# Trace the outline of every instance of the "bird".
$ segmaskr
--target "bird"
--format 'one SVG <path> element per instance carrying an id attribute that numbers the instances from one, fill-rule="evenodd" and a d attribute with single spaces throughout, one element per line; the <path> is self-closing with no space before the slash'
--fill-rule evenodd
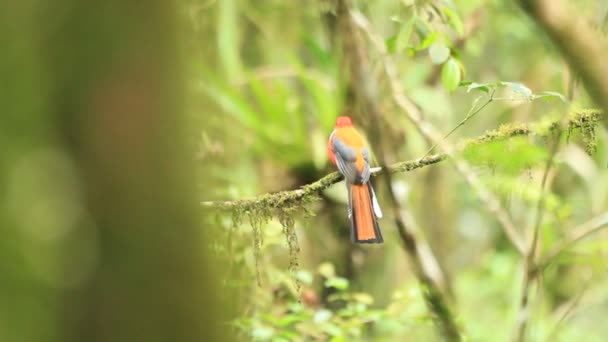
<path id="1" fill-rule="evenodd" d="M 328 140 L 328 153 L 330 159 L 344 177 L 348 193 L 349 210 L 348 214 L 351 224 L 351 241 L 357 243 L 380 243 L 384 242 L 377 220 L 383 216 L 370 181 L 370 150 L 364 138 L 355 128 L 350 117 L 344 115 L 337 118 L 335 127 Z"/>

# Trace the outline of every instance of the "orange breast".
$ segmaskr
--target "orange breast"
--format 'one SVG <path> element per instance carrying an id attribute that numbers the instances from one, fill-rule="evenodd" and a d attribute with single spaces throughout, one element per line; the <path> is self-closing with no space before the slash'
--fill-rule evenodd
<path id="1" fill-rule="evenodd" d="M 343 127 L 335 130 L 335 134 L 334 136 L 338 138 L 347 145 L 355 149 L 356 153 L 356 163 L 357 169 L 361 172 L 363 171 L 365 164 L 365 160 L 363 159 L 362 150 L 366 145 L 365 141 L 362 135 L 353 127 Z"/>

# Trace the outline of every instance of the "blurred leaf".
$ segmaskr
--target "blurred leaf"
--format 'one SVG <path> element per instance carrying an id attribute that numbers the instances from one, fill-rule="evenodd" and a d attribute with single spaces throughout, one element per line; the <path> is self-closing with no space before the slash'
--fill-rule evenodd
<path id="1" fill-rule="evenodd" d="M 334 58 L 331 52 L 323 48 L 319 43 L 318 39 L 314 39 L 316 38 L 308 35 L 304 37 L 304 44 L 308 52 L 313 56 L 314 60 L 318 62 L 319 65 L 326 69 L 331 67 L 334 63 Z"/>
<path id="2" fill-rule="evenodd" d="M 353 299 L 358 302 L 363 303 L 367 305 L 369 305 L 373 304 L 374 300 L 373 297 L 366 293 L 356 293 L 354 294 L 353 295 Z"/>
<path id="3" fill-rule="evenodd" d="M 272 342 L 289 342 L 293 340 L 287 337 L 281 336 L 276 336 L 272 338 Z M 293 337 L 297 337 L 297 334 L 296 336 Z"/>
<path id="4" fill-rule="evenodd" d="M 527 137 L 512 137 L 507 139 L 488 142 L 472 145 L 466 148 L 463 154 L 466 159 L 476 164 L 483 164 L 499 168 L 510 173 L 521 173 L 525 168 L 544 163 L 548 157 L 548 153 L 545 148 L 531 143 Z"/>
<path id="5" fill-rule="evenodd" d="M 252 334 L 253 339 L 256 340 L 261 340 L 261 341 L 265 340 L 269 340 L 274 334 L 274 332 L 272 328 L 261 326 L 262 327 L 257 327 L 253 329 Z"/>
<path id="6" fill-rule="evenodd" d="M 330 342 L 345 342 L 347 341 L 345 337 L 343 336 L 333 336 L 330 340 Z"/>
<path id="7" fill-rule="evenodd" d="M 531 181 L 524 181 L 520 178 L 511 176 L 513 175 L 495 173 L 492 177 L 487 177 L 486 181 L 490 188 L 497 192 L 506 196 L 512 196 L 532 205 L 537 204 L 541 194 L 540 188 Z M 563 200 L 553 192 L 547 192 L 545 195 L 545 208 L 559 219 L 563 220 L 570 216 L 572 212 L 569 204 L 563 202 Z"/>
<path id="8" fill-rule="evenodd" d="M 249 83 L 262 112 L 266 118 L 272 117 L 276 117 L 278 112 L 282 111 L 277 109 L 277 105 L 274 100 L 281 97 L 276 95 L 274 88 L 270 82 L 267 82 L 270 84 L 264 84 L 255 78 L 255 74 L 249 77 Z M 272 92 L 273 96 L 269 96 Z"/>
<path id="9" fill-rule="evenodd" d="M 445 88 L 449 91 L 451 91 L 457 88 L 460 82 L 461 78 L 461 70 L 459 65 L 455 59 L 451 58 L 442 66 L 442 82 Z"/>
<path id="10" fill-rule="evenodd" d="M 460 36 L 464 35 L 464 27 L 462 21 L 459 16 L 455 11 L 448 7 L 444 7 L 444 12 L 448 18 L 448 22 L 456 31 Z"/>
<path id="11" fill-rule="evenodd" d="M 314 314 L 314 318 L 313 319 L 315 323 L 322 323 L 328 321 L 333 315 L 334 314 L 330 311 L 326 309 L 320 309 Z"/>
<path id="12" fill-rule="evenodd" d="M 310 143 L 312 150 L 312 157 L 314 165 L 316 169 L 321 170 L 326 163 L 327 163 L 329 159 L 327 149 L 327 140 L 330 133 L 324 132 L 317 128 L 314 128 L 311 133 Z"/>
<path id="13" fill-rule="evenodd" d="M 470 92 L 472 90 L 477 90 L 482 91 L 487 93 L 490 91 L 491 87 L 491 85 L 484 83 L 471 82 L 468 84 L 467 91 L 468 92 Z"/>
<path id="14" fill-rule="evenodd" d="M 328 262 L 324 262 L 318 266 L 318 270 L 319 274 L 320 274 L 326 278 L 333 278 L 335 275 L 335 270 L 334 265 Z"/>
<path id="15" fill-rule="evenodd" d="M 509 87 L 516 93 L 523 96 L 524 97 L 529 100 L 533 100 L 533 93 L 528 87 L 521 83 L 517 82 L 505 82 L 503 81 L 498 84 L 503 85 Z"/>
<path id="16" fill-rule="evenodd" d="M 348 279 L 341 277 L 334 277 L 327 279 L 324 283 L 326 287 L 332 287 L 342 291 L 348 289 L 349 285 L 349 283 Z"/>
<path id="17" fill-rule="evenodd" d="M 385 40 L 385 43 L 388 53 L 391 54 L 395 53 L 398 50 L 396 49 L 397 43 L 396 45 L 398 35 L 399 34 L 395 35 L 394 35 Z"/>
<path id="18" fill-rule="evenodd" d="M 554 98 L 558 98 L 565 103 L 568 103 L 568 101 L 566 97 L 560 93 L 559 92 L 549 91 L 544 91 L 534 96 L 537 98 L 547 98 L 545 97 Z"/>
<path id="19" fill-rule="evenodd" d="M 314 100 L 313 104 L 312 113 L 319 121 L 321 128 L 326 129 L 328 135 L 333 127 L 338 110 L 339 98 L 335 96 L 335 84 L 329 84 L 317 77 L 310 77 L 313 75 L 306 75 L 302 67 L 298 65 L 298 71 L 301 81 Z M 328 75 L 327 79 L 331 80 L 335 76 Z"/>
<path id="20" fill-rule="evenodd" d="M 330 322 L 327 323 L 322 325 L 322 330 L 331 336 L 338 337 L 343 335 L 342 329 L 338 326 L 337 325 Z M 332 341 L 334 340 L 333 338 Z"/>
<path id="21" fill-rule="evenodd" d="M 441 64 L 443 63 L 449 58 L 450 54 L 450 49 L 441 41 L 436 41 L 430 46 L 429 51 L 429 55 L 431 59 L 431 61 L 435 64 Z"/>
<path id="22" fill-rule="evenodd" d="M 427 35 L 419 45 L 414 48 L 418 51 L 424 50 L 428 48 L 435 42 L 438 37 L 438 33 L 436 32 L 431 32 L 431 33 Z"/>
<path id="23" fill-rule="evenodd" d="M 301 281 L 303 283 L 307 285 L 308 285 L 312 284 L 313 280 L 313 276 L 310 272 L 303 270 L 298 270 L 296 274 L 297 279 Z"/>
<path id="24" fill-rule="evenodd" d="M 234 0 L 223 0 L 218 2 L 219 9 L 218 26 L 217 32 L 218 52 L 226 74 L 229 81 L 232 82 L 236 80 L 242 73 L 241 63 L 238 49 L 239 39 L 238 28 L 241 27 L 237 24 L 238 14 L 237 7 Z"/>
<path id="25" fill-rule="evenodd" d="M 404 24 L 401 28 L 399 32 L 396 37 L 395 44 L 395 52 L 399 53 L 403 51 L 407 47 L 409 46 L 409 42 L 411 38 L 413 31 L 415 22 L 418 17 L 414 16 Z"/>
<path id="26" fill-rule="evenodd" d="M 297 302 L 289 302 L 288 305 L 289 310 L 293 312 L 294 313 L 298 313 L 303 311 L 304 307 L 301 303 Z"/>
<path id="27" fill-rule="evenodd" d="M 218 86 L 212 82 L 201 82 L 200 84 L 203 90 L 222 107 L 225 111 L 236 119 L 244 124 L 249 128 L 261 133 L 265 131 L 264 125 L 260 122 L 258 114 L 252 106 L 235 92 L 235 90 L 224 87 Z"/>
<path id="28" fill-rule="evenodd" d="M 294 323 L 302 321 L 306 318 L 304 317 L 300 317 L 299 315 L 295 314 L 290 314 L 283 317 L 281 317 L 277 316 L 278 320 L 276 324 L 281 327 L 285 327 Z"/>

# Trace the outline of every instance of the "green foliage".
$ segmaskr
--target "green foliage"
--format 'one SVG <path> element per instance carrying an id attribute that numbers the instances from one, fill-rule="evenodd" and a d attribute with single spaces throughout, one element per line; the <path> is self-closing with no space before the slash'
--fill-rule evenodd
<path id="1" fill-rule="evenodd" d="M 282 314 L 261 313 L 245 319 L 239 319 L 234 322 L 235 326 L 251 339 L 257 341 L 270 340 L 274 341 L 295 340 L 318 340 L 339 341 L 360 340 L 368 338 L 373 330 L 381 335 L 402 334 L 414 327 L 428 323 L 420 291 L 414 287 L 409 290 L 410 295 L 404 296 L 401 291 L 396 291 L 390 303 L 383 309 L 373 308 L 374 298 L 367 293 L 352 290 L 348 279 L 336 275 L 334 265 L 329 263 L 322 263 L 315 274 L 303 270 L 299 272 L 299 277 L 308 289 L 316 280 L 320 280 L 324 288 L 329 294 L 321 305 L 315 302 L 303 302 L 292 296 L 288 296 L 272 305 L 271 312 Z"/>
<path id="2" fill-rule="evenodd" d="M 461 71 L 460 67 L 458 63 L 455 59 L 451 58 L 443 65 L 442 72 L 442 81 L 444 86 L 447 90 L 451 91 L 457 88 L 460 83 L 461 79 Z"/>
<path id="3" fill-rule="evenodd" d="M 205 159 L 201 167 L 210 168 L 225 181 L 224 193 L 210 194 L 201 189 L 203 200 L 245 198 L 221 214 L 218 236 L 232 244 L 228 249 L 219 241 L 218 251 L 230 266 L 224 283 L 239 290 L 240 307 L 234 324 L 245 340 L 276 341 L 320 340 L 341 341 L 372 340 L 376 341 L 433 340 L 439 336 L 413 272 L 402 251 L 389 209 L 380 223 L 387 243 L 379 247 L 350 245 L 344 187 L 341 182 L 321 194 L 322 200 L 313 195 L 300 198 L 283 192 L 254 201 L 245 200 L 257 194 L 294 189 L 313 182 L 334 170 L 327 161 L 326 143 L 336 116 L 354 109 L 343 106 L 351 100 L 333 2 L 315 2 L 305 6 L 293 2 L 237 0 L 207 6 L 201 20 L 218 27 L 196 39 L 215 42 L 220 68 L 201 67 L 196 57 L 192 82 L 197 88 L 193 95 L 208 97 L 217 107 L 193 109 L 193 116 L 218 118 L 217 130 L 204 132 L 203 149 L 210 150 L 219 141 L 225 151 L 215 159 Z M 368 18 L 372 29 L 383 38 L 404 91 L 424 114 L 424 120 L 445 134 L 445 141 L 465 148 L 460 155 L 470 163 L 488 189 L 497 195 L 521 234 L 529 236 L 541 196 L 545 205 L 541 233 L 541 256 L 570 233 L 573 228 L 608 207 L 606 130 L 599 111 L 579 109 L 592 106 L 582 87 L 572 88 L 562 60 L 542 33 L 512 4 L 504 1 L 430 1 L 355 1 L 355 8 Z M 508 341 L 513 333 L 522 281 L 522 258 L 509 247 L 494 216 L 485 212 L 477 197 L 444 156 L 431 163 L 405 164 L 394 177 L 396 195 L 414 217 L 446 272 L 454 299 L 454 311 L 468 341 Z M 604 300 L 605 235 L 600 234 L 561 256 L 542 278 L 531 305 L 529 340 L 600 340 L 608 334 L 597 328 L 608 311 L 597 304 Z M 425 155 L 431 145 L 410 125 L 394 101 L 377 54 L 365 33 L 360 31 L 366 57 L 377 83 L 378 102 L 384 119 L 381 136 L 368 136 L 372 147 L 388 146 L 398 160 L 412 160 Z M 544 196 L 539 186 L 560 119 L 567 119 Z M 555 329 L 567 303 L 582 291 L 582 278 L 589 279 L 589 297 Z M 375 186 L 383 209 L 388 205 L 381 181 Z M 362 111 L 363 122 L 354 122 L 360 129 L 373 126 Z M 318 184 L 334 180 L 331 175 Z"/>

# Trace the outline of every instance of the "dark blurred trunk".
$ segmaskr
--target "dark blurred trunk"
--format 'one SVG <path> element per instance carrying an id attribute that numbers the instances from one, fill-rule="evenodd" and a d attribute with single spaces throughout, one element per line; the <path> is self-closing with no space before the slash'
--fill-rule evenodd
<path id="1" fill-rule="evenodd" d="M 22 297 L 38 304 L 13 306 L 18 315 L 3 315 L 1 331 L 2 340 L 125 341 L 226 341 L 219 310 L 218 291 L 212 259 L 207 252 L 207 243 L 213 237 L 204 235 L 194 190 L 196 182 L 189 162 L 194 154 L 187 152 L 181 112 L 180 61 L 177 57 L 176 10 L 170 1 L 131 2 L 110 0 L 93 4 L 76 0 L 58 0 L 16 6 L 4 12 L 12 26 L 7 35 L 11 67 L 9 76 L 19 85 L 19 73 L 26 79 L 9 100 L 15 112 L 4 129 L 21 129 L 21 139 L 2 146 L 22 154 L 31 153 L 52 142 L 50 164 L 56 159 L 74 171 L 71 175 L 72 187 L 55 191 L 63 196 L 75 191 L 83 193 L 78 207 L 83 211 L 65 212 L 79 218 L 50 252 L 42 250 L 28 256 L 37 263 L 59 265 L 56 276 L 47 282 L 26 275 L 30 270 L 16 262 L 12 271 L 3 267 L 4 278 L 15 281 L 14 287 Z M 30 101 L 41 104 L 33 112 Z M 3 299 L 3 311 L 11 309 Z M 28 332 L 49 328 L 47 332 L 34 333 Z M 78 274 L 78 281 L 65 281 Z M 12 163 L 11 155 L 1 159 Z"/>

